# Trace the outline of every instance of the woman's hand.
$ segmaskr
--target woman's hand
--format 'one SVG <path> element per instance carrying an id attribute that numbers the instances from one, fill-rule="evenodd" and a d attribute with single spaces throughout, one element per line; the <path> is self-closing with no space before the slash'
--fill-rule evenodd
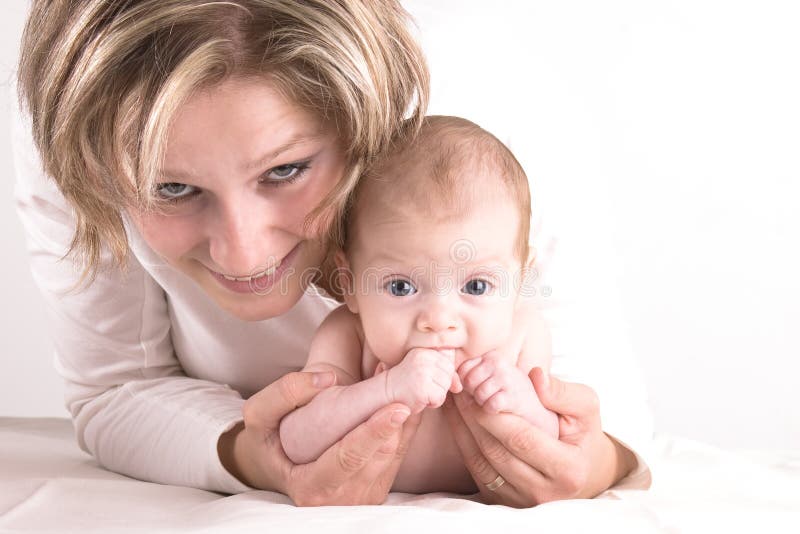
<path id="1" fill-rule="evenodd" d="M 230 472 L 244 483 L 256 488 L 281 492 L 287 495 L 299 506 L 373 504 L 380 504 L 384 502 L 419 422 L 419 416 L 410 417 L 410 409 L 401 404 L 392 404 L 383 408 L 331 447 L 312 463 L 301 465 L 292 464 L 283 451 L 278 434 L 280 420 L 294 409 L 307 403 L 321 390 L 334 384 L 335 380 L 333 373 L 311 373 L 298 372 L 288 374 L 268 386 L 246 401 L 243 411 L 244 422 L 220 438 L 218 449 L 222 463 Z"/>
<path id="2" fill-rule="evenodd" d="M 520 417 L 512 414 L 488 414 L 466 394 L 453 395 L 445 405 L 447 418 L 466 465 L 479 488 L 485 502 L 521 507 L 528 507 L 553 500 L 594 497 L 624 477 L 636 464 L 632 453 L 603 433 L 600 422 L 598 397 L 592 389 L 584 385 L 565 382 L 547 376 L 538 368 L 534 368 L 529 376 L 543 405 L 559 415 L 559 439 L 552 438 Z"/>

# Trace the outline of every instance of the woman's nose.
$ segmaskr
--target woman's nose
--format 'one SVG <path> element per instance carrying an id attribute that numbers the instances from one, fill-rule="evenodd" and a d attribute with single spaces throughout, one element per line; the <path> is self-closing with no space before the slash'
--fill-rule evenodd
<path id="1" fill-rule="evenodd" d="M 213 262 L 226 274 L 234 276 L 248 276 L 270 266 L 273 260 L 268 257 L 269 238 L 268 231 L 270 224 L 264 210 L 252 209 L 240 204 L 221 208 L 209 222 L 209 253 Z"/>
<path id="2" fill-rule="evenodd" d="M 454 331 L 459 328 L 460 320 L 456 303 L 452 302 L 448 295 L 436 295 L 425 302 L 422 309 L 417 318 L 417 329 L 423 332 L 437 332 Z"/>

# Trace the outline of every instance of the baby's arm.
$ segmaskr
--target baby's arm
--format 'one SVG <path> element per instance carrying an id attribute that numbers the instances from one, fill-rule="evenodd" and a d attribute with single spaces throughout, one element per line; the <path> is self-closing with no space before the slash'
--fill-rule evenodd
<path id="1" fill-rule="evenodd" d="M 355 325 L 355 319 L 345 307 L 340 307 L 329 314 L 319 327 L 312 341 L 308 361 L 303 371 L 328 371 L 336 374 L 336 385 L 321 392 L 308 404 L 292 412 L 281 421 L 279 432 L 282 446 L 290 460 L 296 464 L 308 463 L 316 459 L 326 450 L 381 407 L 389 404 L 385 394 L 385 388 L 376 380 L 361 381 L 361 366 L 362 348 Z"/>
<path id="2" fill-rule="evenodd" d="M 459 368 L 458 372 L 466 392 L 472 395 L 476 403 L 491 413 L 510 412 L 521 416 L 553 437 L 559 437 L 559 426 L 557 414 L 545 408 L 541 403 L 527 375 L 533 367 L 541 367 L 544 372 L 549 372 L 551 357 L 551 347 L 549 330 L 541 315 L 536 309 L 518 310 L 515 320 L 514 331 L 523 333 L 521 342 L 512 342 L 501 350 L 476 358 L 465 361 Z M 516 362 L 508 358 L 508 351 L 517 352 L 519 356 Z"/>
<path id="3" fill-rule="evenodd" d="M 428 406 L 438 406 L 442 404 L 455 375 L 454 361 L 435 351 L 418 349 L 411 350 L 399 365 L 385 372 L 361 381 L 362 346 L 356 328 L 357 317 L 344 307 L 336 309 L 323 321 L 312 342 L 306 371 L 333 371 L 337 377 L 337 385 L 322 391 L 308 404 L 295 410 L 281 421 L 280 437 L 283 448 L 290 460 L 297 464 L 308 463 L 315 460 L 326 450 L 380 408 L 394 402 L 406 404 L 415 414 Z"/>

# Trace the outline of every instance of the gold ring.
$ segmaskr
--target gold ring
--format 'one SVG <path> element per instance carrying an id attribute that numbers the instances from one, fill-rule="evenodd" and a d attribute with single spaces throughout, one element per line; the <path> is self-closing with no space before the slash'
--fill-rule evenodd
<path id="1" fill-rule="evenodd" d="M 498 475 L 491 483 L 485 484 L 485 485 L 489 491 L 495 491 L 502 486 L 505 482 L 505 480 L 502 476 Z"/>

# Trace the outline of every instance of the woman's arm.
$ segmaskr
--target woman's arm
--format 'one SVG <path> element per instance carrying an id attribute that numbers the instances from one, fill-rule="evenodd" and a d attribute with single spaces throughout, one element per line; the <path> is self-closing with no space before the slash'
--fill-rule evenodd
<path id="1" fill-rule="evenodd" d="M 17 208 L 25 230 L 33 275 L 47 305 L 56 353 L 56 365 L 66 384 L 66 401 L 73 418 L 79 445 L 108 469 L 144 480 L 229 493 L 245 492 L 253 487 L 282 491 L 301 504 L 362 504 L 383 502 L 418 422 L 403 405 L 385 406 L 328 450 L 316 463 L 294 467 L 283 453 L 274 431 L 282 417 L 332 383 L 324 378 L 316 384 L 311 373 L 292 373 L 281 378 L 246 401 L 228 386 L 185 376 L 172 347 L 168 306 L 163 290 L 131 254 L 126 274 L 120 274 L 110 257 L 104 256 L 96 281 L 82 291 L 72 291 L 80 273 L 69 260 L 62 260 L 72 237 L 75 223 L 65 200 L 42 170 L 26 119 L 19 113 L 15 116 L 14 139 Z"/>

